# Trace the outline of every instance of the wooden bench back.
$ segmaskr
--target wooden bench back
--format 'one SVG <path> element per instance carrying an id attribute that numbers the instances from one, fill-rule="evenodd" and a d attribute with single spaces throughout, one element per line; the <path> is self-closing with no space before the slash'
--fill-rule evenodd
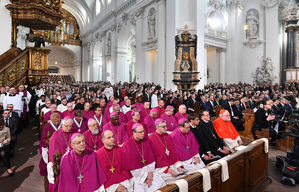
<path id="1" fill-rule="evenodd" d="M 223 192 L 242 191 L 246 192 L 253 191 L 262 191 L 271 181 L 268 176 L 268 153 L 264 153 L 264 141 L 259 140 L 254 143 L 249 144 L 246 149 L 236 152 L 225 158 L 227 160 L 229 173 L 229 179 L 225 182 L 221 182 L 221 166 L 217 164 L 216 166 L 207 165 L 206 168 L 209 170 L 211 179 L 211 192 L 215 192 L 219 191 Z M 182 178 L 188 182 L 188 192 L 194 192 L 203 191 L 202 180 L 202 175 L 199 173 L 194 173 L 186 176 Z M 178 186 L 175 184 L 169 184 L 159 190 L 163 192 L 179 192 Z"/>

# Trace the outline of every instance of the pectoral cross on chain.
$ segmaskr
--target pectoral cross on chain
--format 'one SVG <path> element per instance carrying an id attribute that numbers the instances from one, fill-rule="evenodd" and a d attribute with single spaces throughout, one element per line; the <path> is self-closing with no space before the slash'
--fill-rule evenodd
<path id="1" fill-rule="evenodd" d="M 169 155 L 169 151 L 166 147 L 166 149 L 165 153 L 168 155 Z"/>
<path id="2" fill-rule="evenodd" d="M 142 158 L 141 162 L 145 165 L 146 160 L 142 157 Z"/>
<path id="3" fill-rule="evenodd" d="M 82 181 L 83 176 L 80 174 L 77 178 L 79 179 L 79 183 L 83 182 Z"/>
<path id="4" fill-rule="evenodd" d="M 113 166 L 108 170 L 111 171 L 113 173 L 115 169 Z"/>

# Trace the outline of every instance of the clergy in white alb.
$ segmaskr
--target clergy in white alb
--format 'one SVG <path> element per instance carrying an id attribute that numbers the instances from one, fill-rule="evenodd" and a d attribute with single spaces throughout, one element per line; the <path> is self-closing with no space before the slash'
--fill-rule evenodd
<path id="1" fill-rule="evenodd" d="M 17 94 L 16 95 L 16 91 L 15 88 L 10 88 L 9 92 L 10 93 L 6 95 L 3 99 L 3 108 L 6 109 L 8 104 L 13 104 L 14 108 L 14 111 L 17 112 L 19 117 L 21 117 L 21 113 L 23 108 L 22 98 L 23 97 Z"/>

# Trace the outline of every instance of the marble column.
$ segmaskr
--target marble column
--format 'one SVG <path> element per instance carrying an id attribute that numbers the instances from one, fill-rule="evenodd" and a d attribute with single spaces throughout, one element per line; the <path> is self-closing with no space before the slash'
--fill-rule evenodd
<path id="1" fill-rule="evenodd" d="M 218 49 L 219 54 L 220 58 L 220 64 L 219 75 L 220 83 L 225 83 L 226 81 L 226 49 Z"/>
<path id="2" fill-rule="evenodd" d="M 291 68 L 296 66 L 296 29 L 292 27 L 293 28 L 289 28 L 286 30 L 287 34 L 287 68 Z"/>
<path id="3" fill-rule="evenodd" d="M 136 75 L 136 82 L 138 83 L 143 82 L 145 81 L 144 68 L 145 68 L 144 63 L 144 52 L 142 44 L 143 34 L 144 34 L 143 29 L 143 22 L 144 8 L 142 7 L 138 9 L 135 14 L 136 22 L 136 62 L 136 67 L 135 71 Z"/>
<path id="4" fill-rule="evenodd" d="M 158 49 L 157 56 L 157 65 L 155 74 L 156 74 L 155 80 L 154 82 L 159 84 L 163 87 L 167 86 L 166 85 L 166 78 L 167 78 L 165 65 L 166 65 L 165 59 L 166 55 L 166 39 L 165 41 L 166 35 L 166 27 L 165 16 L 166 18 L 165 12 L 166 14 L 165 7 L 165 0 L 160 0 L 157 2 L 156 21 L 156 25 L 157 29 L 156 31 L 156 35 L 158 39 L 157 45 Z M 172 69 L 167 69 L 170 70 Z"/>
<path id="5" fill-rule="evenodd" d="M 112 29 L 111 38 L 111 68 L 110 79 L 111 83 L 114 83 L 118 81 L 116 80 L 118 80 L 116 75 L 117 71 L 117 57 L 116 50 L 118 38 L 118 29 L 116 29 L 116 25 L 113 31 Z"/>
<path id="6" fill-rule="evenodd" d="M 205 1 L 197 1 L 197 15 L 196 28 L 197 38 L 198 36 L 197 45 L 197 54 L 198 68 L 200 81 L 198 85 L 197 84 L 196 89 L 203 89 L 205 84 L 207 83 L 207 52 L 204 40 L 205 36 L 204 38 L 205 20 L 206 6 L 207 6 Z"/>
<path id="7" fill-rule="evenodd" d="M 280 44 L 278 36 L 279 34 L 280 24 L 278 19 L 272 19 L 275 18 L 279 18 L 279 6 L 277 3 L 275 6 L 271 7 L 265 9 L 265 36 L 265 41 L 266 51 L 265 56 L 271 58 L 271 59 L 273 63 L 273 73 L 276 77 L 273 83 L 277 83 L 280 82 L 280 71 L 281 65 L 280 67 L 281 60 L 280 55 Z"/>

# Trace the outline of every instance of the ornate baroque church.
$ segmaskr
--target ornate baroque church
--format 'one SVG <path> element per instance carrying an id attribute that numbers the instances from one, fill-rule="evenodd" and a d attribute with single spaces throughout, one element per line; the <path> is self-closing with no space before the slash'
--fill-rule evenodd
<path id="1" fill-rule="evenodd" d="M 136 82 L 151 82 L 158 83 L 163 87 L 170 89 L 177 88 L 173 82 L 174 76 L 176 56 L 176 43 L 175 36 L 187 31 L 191 34 L 197 36 L 194 57 L 196 61 L 199 83 L 196 88 L 201 88 L 208 83 L 236 83 L 241 82 L 252 83 L 264 81 L 270 81 L 274 83 L 281 83 L 292 80 L 298 80 L 299 75 L 297 57 L 298 44 L 297 39 L 297 8 L 295 0 L 161 0 L 84 0 L 76 1 L 66 0 L 61 4 L 62 16 L 60 24 L 51 28 L 46 26 L 45 22 L 35 22 L 36 26 L 30 25 L 30 21 L 20 21 L 13 15 L 17 10 L 8 4 L 16 1 L 3 0 L 0 2 L 1 30 L 0 56 L 14 46 L 23 50 L 28 46 L 33 46 L 33 36 L 41 37 L 45 42 L 45 48 L 49 50 L 47 65 L 50 74 L 71 75 L 77 81 L 85 81 Z M 47 5 L 53 1 L 44 1 Z M 52 20 L 56 14 L 52 13 Z M 36 1 L 26 1 L 31 3 Z"/>

